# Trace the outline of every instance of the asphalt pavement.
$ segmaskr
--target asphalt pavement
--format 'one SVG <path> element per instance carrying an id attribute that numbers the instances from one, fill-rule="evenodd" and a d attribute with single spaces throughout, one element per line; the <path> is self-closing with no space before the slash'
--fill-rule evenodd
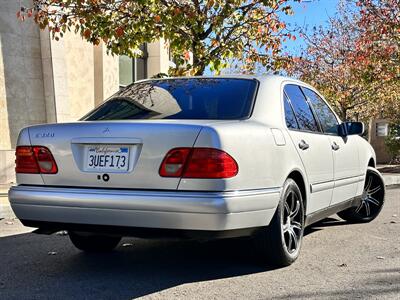
<path id="1" fill-rule="evenodd" d="M 371 223 L 351 225 L 334 216 L 307 229 L 300 258 L 292 266 L 280 269 L 273 269 L 258 264 L 252 256 L 251 243 L 246 239 L 224 240 L 205 242 L 192 241 L 150 240 L 127 238 L 123 240 L 117 250 L 109 254 L 85 254 L 73 248 L 67 235 L 38 235 L 31 233 L 15 219 L 0 219 L 0 299 L 131 299 L 141 297 L 148 299 L 370 299 L 400 299 L 400 188 L 387 190 L 386 204 L 380 216 Z"/>

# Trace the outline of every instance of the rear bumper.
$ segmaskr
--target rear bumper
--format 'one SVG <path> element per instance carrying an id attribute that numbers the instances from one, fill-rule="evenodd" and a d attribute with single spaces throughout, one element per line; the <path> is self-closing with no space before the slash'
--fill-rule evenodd
<path id="1" fill-rule="evenodd" d="M 197 192 L 175 191 L 122 190 L 32 186 L 19 185 L 11 188 L 9 192 L 9 198 L 12 208 L 19 219 L 24 220 L 27 225 L 41 222 L 46 223 L 73 224 L 127 227 L 194 230 L 219 231 L 258 227 L 268 225 L 275 211 L 279 201 L 280 188 L 274 188 L 227 192 Z"/>

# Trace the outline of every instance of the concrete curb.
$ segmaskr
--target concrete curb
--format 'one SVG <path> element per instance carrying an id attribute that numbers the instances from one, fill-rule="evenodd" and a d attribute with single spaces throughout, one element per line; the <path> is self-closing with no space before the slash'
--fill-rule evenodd
<path id="1" fill-rule="evenodd" d="M 384 173 L 383 175 L 382 173 L 385 183 L 386 186 L 399 185 L 400 185 L 400 174 L 392 174 Z"/>
<path id="2" fill-rule="evenodd" d="M 15 216 L 11 208 L 12 207 L 8 205 L 4 205 L 0 204 L 0 220 L 3 219 L 11 219 L 15 218 Z"/>

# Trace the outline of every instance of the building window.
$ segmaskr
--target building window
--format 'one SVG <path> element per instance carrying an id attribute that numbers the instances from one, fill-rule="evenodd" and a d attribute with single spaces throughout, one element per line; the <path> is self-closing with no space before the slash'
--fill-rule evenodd
<path id="1" fill-rule="evenodd" d="M 147 60 L 148 56 L 147 49 L 147 45 L 143 44 L 140 48 L 143 54 L 141 57 L 135 58 L 131 58 L 125 55 L 119 56 L 119 83 L 120 87 L 124 87 L 138 80 L 145 79 L 147 78 Z"/>

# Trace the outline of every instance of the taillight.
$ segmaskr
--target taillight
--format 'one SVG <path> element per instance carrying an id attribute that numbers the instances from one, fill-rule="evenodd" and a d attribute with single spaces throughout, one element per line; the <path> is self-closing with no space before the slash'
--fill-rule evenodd
<path id="1" fill-rule="evenodd" d="M 56 163 L 49 149 L 45 147 L 41 146 L 18 146 L 16 149 L 16 173 L 21 173 L 40 174 L 38 173 L 47 174 L 57 174 L 58 170 Z"/>
<path id="2" fill-rule="evenodd" d="M 190 148 L 176 148 L 169 151 L 163 161 L 160 167 L 159 172 L 160 176 L 167 177 L 181 177 L 187 158 L 190 152 Z"/>
<path id="3" fill-rule="evenodd" d="M 200 178 L 228 178 L 236 176 L 238 172 L 238 166 L 235 160 L 227 153 L 219 149 L 207 148 L 177 148 L 169 151 L 161 164 L 159 174 L 164 177 Z"/>
<path id="4" fill-rule="evenodd" d="M 18 146 L 16 149 L 16 167 L 15 169 L 16 173 L 33 173 L 31 174 L 39 173 L 39 167 L 35 158 L 34 153 L 32 147 L 28 146 Z"/>
<path id="5" fill-rule="evenodd" d="M 236 162 L 230 155 L 225 152 L 221 150 L 209 148 L 193 148 L 193 149 L 183 175 L 183 177 L 188 178 L 229 178 L 235 176 L 238 172 L 238 167 Z"/>

